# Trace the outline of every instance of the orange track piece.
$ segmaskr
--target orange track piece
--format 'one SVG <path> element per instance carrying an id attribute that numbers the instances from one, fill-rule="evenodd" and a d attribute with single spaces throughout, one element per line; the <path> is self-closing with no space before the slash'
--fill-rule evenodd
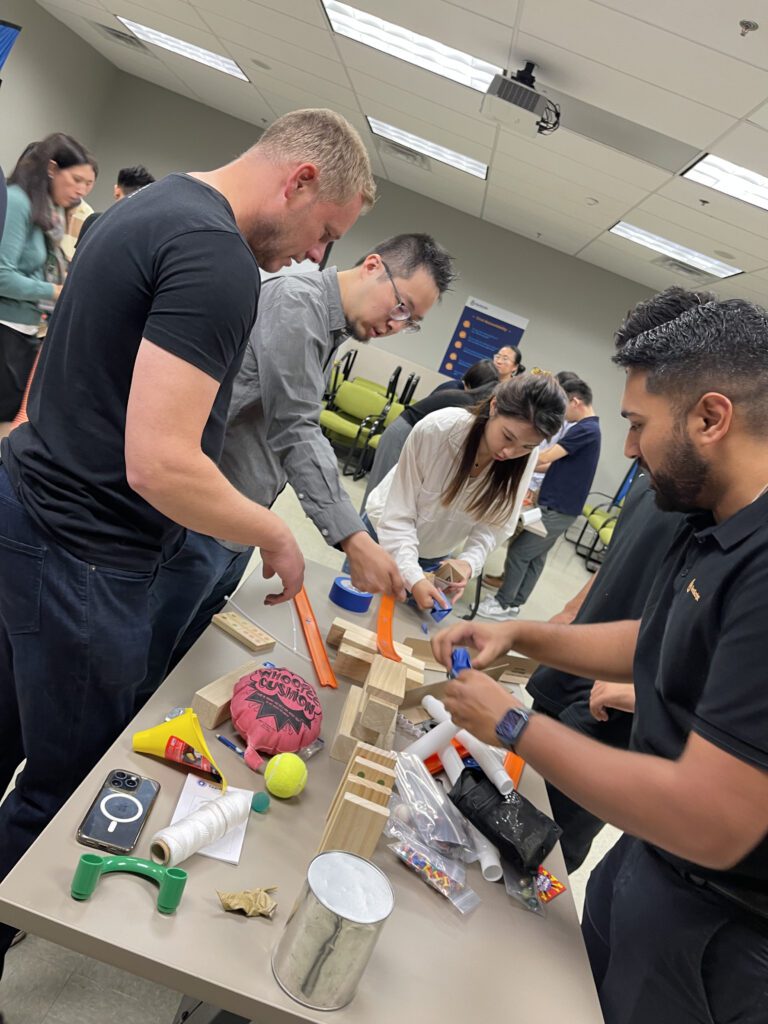
<path id="1" fill-rule="evenodd" d="M 504 767 L 507 773 L 514 783 L 515 789 L 518 788 L 523 769 L 526 762 L 511 750 L 507 755 L 504 762 Z"/>
<path id="2" fill-rule="evenodd" d="M 377 624 L 377 647 L 380 654 L 384 657 L 397 662 L 402 660 L 394 648 L 392 634 L 395 603 L 394 597 L 387 595 L 381 595 Z"/>
<path id="3" fill-rule="evenodd" d="M 304 587 L 294 598 L 294 604 L 298 613 L 311 659 L 321 686 L 337 688 L 338 684 L 327 654 L 314 613 Z"/>

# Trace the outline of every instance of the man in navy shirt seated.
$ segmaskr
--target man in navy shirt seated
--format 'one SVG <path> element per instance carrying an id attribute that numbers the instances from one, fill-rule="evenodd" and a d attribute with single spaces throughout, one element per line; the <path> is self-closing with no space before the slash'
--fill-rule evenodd
<path id="1" fill-rule="evenodd" d="M 508 544 L 503 580 L 496 596 L 487 597 L 480 605 L 477 614 L 484 618 L 503 620 L 515 617 L 529 597 L 543 570 L 548 552 L 581 512 L 586 498 L 591 488 L 600 453 L 601 438 L 599 420 L 593 409 L 591 388 L 582 379 L 574 377 L 561 383 L 568 397 L 565 420 L 574 424 L 558 442 L 540 455 L 536 470 L 547 470 L 538 496 L 546 537 L 524 531 Z"/>

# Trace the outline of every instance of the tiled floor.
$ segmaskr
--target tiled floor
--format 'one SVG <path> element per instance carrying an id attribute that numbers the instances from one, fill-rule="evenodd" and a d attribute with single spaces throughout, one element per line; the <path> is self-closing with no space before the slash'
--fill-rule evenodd
<path id="1" fill-rule="evenodd" d="M 5 976 L 0 984 L 0 1008 L 8 1024 L 171 1024 L 180 998 L 179 994 L 30 935 L 8 953 Z M 545 570 L 531 598 L 522 613 L 525 618 L 548 618 L 579 590 L 588 577 L 582 560 L 576 556 L 572 545 L 560 539 L 551 554 Z M 338 570 L 343 556 L 326 545 L 315 528 L 306 518 L 292 490 L 287 487 L 274 508 L 288 522 L 297 537 L 305 557 Z M 595 842 L 588 862 L 569 879 L 577 906 L 581 911 L 585 884 L 591 869 L 619 836 L 615 829 L 606 827 Z M 347 478 L 344 482 L 357 505 L 361 499 L 364 486 Z M 259 559 L 255 556 L 248 571 L 256 567 Z"/>

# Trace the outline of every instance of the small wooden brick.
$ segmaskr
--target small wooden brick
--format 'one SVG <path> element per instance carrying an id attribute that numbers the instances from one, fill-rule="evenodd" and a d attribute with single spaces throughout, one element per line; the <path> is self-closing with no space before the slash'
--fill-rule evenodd
<path id="1" fill-rule="evenodd" d="M 338 617 L 333 620 L 326 638 L 327 645 L 336 648 L 344 640 L 347 634 L 358 642 L 372 646 L 372 650 L 377 650 L 376 633 L 356 623 Z M 413 652 L 405 643 L 394 642 L 394 648 L 401 657 L 411 656 Z"/>
<path id="2" fill-rule="evenodd" d="M 361 725 L 378 733 L 386 733 L 391 727 L 396 717 L 399 705 L 383 700 L 377 696 L 368 692 L 367 688 L 363 689 L 363 700 L 360 708 L 359 721 Z"/>
<path id="3" fill-rule="evenodd" d="M 349 641 L 345 639 L 340 643 L 334 665 L 335 671 L 340 674 L 359 684 L 364 683 L 367 677 L 374 659 L 378 654 L 374 648 L 367 646 L 359 646 L 354 638 Z M 406 680 L 413 685 L 420 685 L 424 678 L 424 669 L 423 662 L 405 656 L 403 661 L 406 671 Z"/>
<path id="4" fill-rule="evenodd" d="M 389 703 L 399 706 L 403 701 L 405 694 L 407 670 L 407 666 L 401 662 L 395 662 L 380 655 L 375 655 L 365 682 L 365 690 L 372 696 L 376 696 Z"/>
<path id="5" fill-rule="evenodd" d="M 317 852 L 329 850 L 344 850 L 369 859 L 374 852 L 389 816 L 387 809 L 353 793 L 344 793 L 334 814 L 327 824 Z"/>
<path id="6" fill-rule="evenodd" d="M 244 676 L 254 671 L 257 667 L 255 662 L 249 661 L 203 687 L 195 693 L 192 702 L 192 708 L 205 728 L 214 729 L 230 717 L 230 702 L 235 684 Z"/>
<path id="7" fill-rule="evenodd" d="M 330 818 L 347 787 L 350 779 L 365 783 L 380 789 L 390 795 L 395 782 L 395 772 L 393 768 L 372 761 L 353 752 L 341 782 L 329 807 L 326 819 Z M 374 799 L 373 802 L 382 802 Z"/>
<path id="8" fill-rule="evenodd" d="M 333 759 L 347 762 L 358 744 L 357 738 L 353 735 L 352 731 L 358 716 L 363 695 L 362 690 L 350 685 L 337 728 L 329 753 Z"/>
<path id="9" fill-rule="evenodd" d="M 239 614 L 232 612 L 224 612 L 214 615 L 212 620 L 215 625 L 239 641 L 248 648 L 258 653 L 262 653 L 273 649 L 276 643 L 275 638 Z"/>

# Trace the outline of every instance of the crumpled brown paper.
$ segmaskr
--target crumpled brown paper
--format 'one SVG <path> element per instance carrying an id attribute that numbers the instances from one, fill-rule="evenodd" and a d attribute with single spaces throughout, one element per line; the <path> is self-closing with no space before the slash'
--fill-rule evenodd
<path id="1" fill-rule="evenodd" d="M 229 893 L 216 890 L 222 906 L 226 911 L 237 911 L 244 912 L 247 917 L 262 916 L 271 918 L 277 908 L 277 903 L 269 894 L 277 890 L 277 886 L 258 888 Z"/>

